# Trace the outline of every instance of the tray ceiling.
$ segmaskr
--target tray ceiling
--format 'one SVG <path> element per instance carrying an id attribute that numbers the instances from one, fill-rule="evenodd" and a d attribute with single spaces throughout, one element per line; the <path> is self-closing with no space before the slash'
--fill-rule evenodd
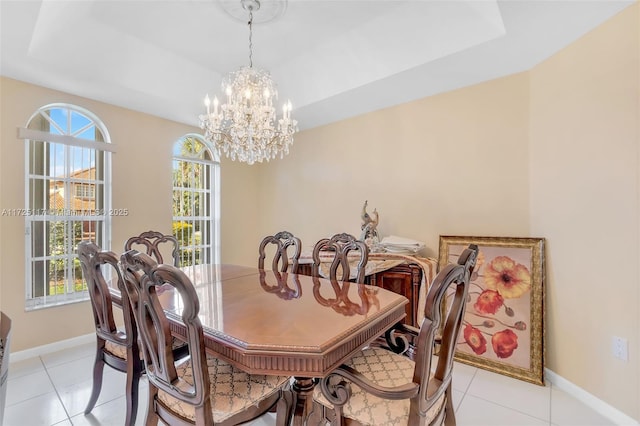
<path id="1" fill-rule="evenodd" d="M 253 47 L 253 66 L 269 69 L 279 87 L 280 101 L 291 99 L 302 130 L 401 103 L 527 70 L 634 2 L 613 0 L 568 1 L 564 0 L 377 1 L 357 0 L 337 1 L 290 0 L 287 4 L 274 0 L 263 0 L 262 10 L 276 9 L 279 16 L 270 22 L 254 24 Z M 4 0 L 0 1 L 1 75 L 197 126 L 205 94 L 221 94 L 220 81 L 228 72 L 248 64 L 248 26 L 226 13 L 219 1 L 189 0 L 154 1 L 80 0 Z"/>

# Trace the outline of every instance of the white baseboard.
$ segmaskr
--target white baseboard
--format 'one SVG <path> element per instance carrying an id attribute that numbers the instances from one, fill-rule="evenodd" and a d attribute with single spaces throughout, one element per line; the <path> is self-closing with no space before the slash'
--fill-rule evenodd
<path id="1" fill-rule="evenodd" d="M 96 335 L 95 332 L 65 340 L 55 342 L 48 344 L 16 352 L 11 352 L 10 357 L 10 362 L 21 361 L 30 358 L 66 349 L 96 341 Z"/>
<path id="2" fill-rule="evenodd" d="M 639 422 L 612 406 L 593 395 L 549 369 L 545 368 L 545 378 L 552 383 L 558 388 L 571 395 L 603 416 L 605 416 L 617 425 L 626 426 L 635 426 L 640 424 Z"/>

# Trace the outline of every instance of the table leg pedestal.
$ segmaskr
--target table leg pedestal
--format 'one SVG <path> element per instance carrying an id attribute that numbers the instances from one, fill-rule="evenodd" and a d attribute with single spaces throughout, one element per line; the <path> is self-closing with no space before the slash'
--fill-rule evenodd
<path id="1" fill-rule="evenodd" d="M 295 426 L 301 426 L 306 425 L 314 409 L 313 396 L 313 392 L 316 383 L 316 379 L 299 377 L 294 377 L 294 382 L 292 386 L 293 396 L 293 419 L 292 424 Z"/>

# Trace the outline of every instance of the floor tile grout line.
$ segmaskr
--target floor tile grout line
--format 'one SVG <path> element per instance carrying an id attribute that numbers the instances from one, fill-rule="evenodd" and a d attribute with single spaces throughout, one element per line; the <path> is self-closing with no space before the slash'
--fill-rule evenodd
<path id="1" fill-rule="evenodd" d="M 46 371 L 48 377 L 52 385 L 55 390 L 56 394 L 62 405 L 64 409 L 67 416 L 67 420 L 73 424 L 72 418 L 78 415 L 84 414 L 84 410 L 77 414 L 73 416 L 70 414 L 60 395 L 60 391 L 49 374 L 48 368 L 46 363 L 42 358 L 41 361 Z M 51 368 L 56 368 L 74 362 L 76 362 L 85 358 L 95 358 L 95 354 L 91 354 L 84 356 L 64 362 L 58 363 L 49 367 Z M 100 406 L 114 401 L 118 399 L 127 396 L 123 394 L 110 399 L 105 400 L 100 403 L 96 402 L 95 408 Z M 105 372 L 103 369 L 103 381 Z M 90 379 L 92 381 L 92 373 Z M 104 380 L 103 383 L 104 386 Z"/>
<path id="2" fill-rule="evenodd" d="M 561 402 L 558 404 L 553 401 L 554 391 L 561 393 L 563 392 L 557 389 L 553 389 L 553 385 L 549 386 L 547 395 L 549 399 L 548 403 L 549 415 L 548 420 L 541 418 L 537 415 L 528 413 L 509 405 L 494 401 L 478 395 L 478 393 L 470 393 L 470 390 L 484 383 L 485 378 L 481 373 L 481 369 L 475 368 L 473 372 L 469 371 L 459 379 L 454 381 L 468 384 L 463 387 L 461 386 L 459 390 L 454 389 L 461 397 L 456 413 L 464 401 L 468 402 L 469 395 L 485 403 L 500 407 L 527 417 L 533 420 L 534 419 L 550 426 L 558 426 L 563 423 L 554 423 L 552 420 L 552 415 L 560 406 L 560 412 L 565 405 Z M 55 374 L 50 371 L 64 365 L 68 362 L 56 363 L 56 358 L 49 359 L 45 356 L 36 355 L 30 358 L 31 362 L 22 369 L 21 373 L 27 373 L 12 379 L 19 380 L 41 372 L 43 369 L 46 375 L 53 388 L 53 392 L 56 392 L 56 396 L 63 406 L 64 414 L 61 418 L 55 425 L 72 424 L 76 424 L 76 421 L 87 422 L 81 419 L 82 414 L 74 415 L 76 419 L 75 422 L 70 415 L 71 406 L 67 407 L 62 401 L 61 395 L 64 395 L 64 386 L 60 387 L 56 386 L 52 378 Z M 125 396 L 124 391 L 118 395 L 107 401 L 103 401 L 101 405 L 109 403 Z M 28 401 L 39 396 L 34 396 L 10 405 L 13 406 Z M 79 361 L 85 357 L 80 357 L 67 362 Z M 49 365 L 46 360 L 50 361 L 54 360 L 54 365 Z M 527 389 L 523 389 L 523 392 L 528 393 Z M 46 393 L 51 396 L 51 391 Z M 92 357 L 91 355 L 87 355 L 86 357 Z M 96 418 L 99 424 L 100 420 Z M 46 379 L 39 379 L 43 381 Z"/>
<path id="3" fill-rule="evenodd" d="M 476 376 L 478 371 L 478 368 L 476 367 L 464 391 L 462 392 L 463 394 L 457 409 L 453 411 L 457 412 L 457 410 L 461 407 L 464 400 L 470 387 Z M 452 380 L 453 382 L 453 377 Z"/>
<path id="4" fill-rule="evenodd" d="M 68 410 L 63 401 L 61 397 L 58 389 L 49 373 L 48 367 L 42 358 L 42 356 L 38 356 L 40 358 L 48 378 L 52 386 L 53 387 L 57 397 L 66 415 L 66 421 L 67 419 L 70 423 L 71 422 L 71 418 Z"/>
<path id="5" fill-rule="evenodd" d="M 541 421 L 551 423 L 551 416 L 549 416 L 549 419 L 544 419 L 530 414 L 522 411 L 516 408 L 501 404 L 484 398 L 476 395 L 470 395 L 473 397 L 494 405 L 511 410 L 516 412 Z"/>
<path id="6" fill-rule="evenodd" d="M 471 379 L 467 385 L 464 391 L 464 395 L 466 395 L 473 382 L 475 379 L 478 372 L 478 369 L 476 368 L 471 378 Z"/>
<path id="7" fill-rule="evenodd" d="M 46 371 L 50 381 L 52 385 L 55 390 L 56 394 L 62 405 L 64 409 L 67 416 L 67 420 L 73 424 L 72 417 L 62 399 L 60 395 L 60 391 L 49 374 L 47 365 L 44 359 L 40 359 Z M 80 356 L 80 357 L 63 362 L 57 363 L 49 367 L 51 368 L 55 368 L 63 366 L 70 363 L 79 361 L 85 358 L 95 358 L 95 354 L 88 354 L 85 356 Z M 95 408 L 100 406 L 114 401 L 122 397 L 126 397 L 124 394 L 104 401 L 100 403 L 96 402 Z M 81 412 L 73 416 L 74 417 L 81 414 L 85 414 L 83 409 Z M 105 373 L 103 370 L 103 378 Z"/>
<path id="8" fill-rule="evenodd" d="M 51 392 L 48 392 L 36 395 L 35 395 L 26 399 L 14 402 L 15 403 L 5 405 L 6 408 L 37 398 L 49 393 Z M 10 381 L 25 379 L 29 376 L 34 375 L 38 373 L 38 371 L 16 377 L 11 378 L 11 377 L 7 379 L 7 384 L 10 384 Z M 45 370 L 46 375 L 46 370 L 44 364 L 42 360 L 38 355 L 37 357 Z M 47 373 L 47 377 L 51 383 L 53 388 L 55 388 Z"/>
<path id="9" fill-rule="evenodd" d="M 548 395 L 549 399 L 549 418 L 545 420 L 545 419 L 524 412 L 513 407 L 511 407 L 492 401 L 476 395 L 471 394 L 471 396 L 482 400 L 487 402 L 492 403 L 501 407 L 509 409 L 536 419 L 538 420 L 545 421 L 552 426 L 551 405 L 552 394 L 551 396 L 552 389 L 552 385 L 548 385 L 549 393 Z M 465 391 L 463 398 L 467 396 L 468 391 L 471 386 L 472 382 L 476 379 L 476 376 L 480 369 L 476 367 L 476 370 Z"/>

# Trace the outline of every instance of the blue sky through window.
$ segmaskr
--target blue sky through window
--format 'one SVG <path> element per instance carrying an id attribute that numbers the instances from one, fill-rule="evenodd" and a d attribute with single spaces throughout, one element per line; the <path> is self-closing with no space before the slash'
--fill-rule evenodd
<path id="1" fill-rule="evenodd" d="M 89 140 L 96 140 L 96 132 L 97 130 L 93 121 L 81 113 L 62 107 L 55 107 L 48 110 L 51 121 L 49 132 L 55 134 L 62 134 Z M 67 146 L 70 157 L 70 174 L 95 166 L 95 150 L 87 148 L 72 146 Z M 65 157 L 65 145 L 57 143 L 50 143 L 50 165 L 53 176 L 66 176 L 68 172 L 65 166 L 67 164 Z"/>

